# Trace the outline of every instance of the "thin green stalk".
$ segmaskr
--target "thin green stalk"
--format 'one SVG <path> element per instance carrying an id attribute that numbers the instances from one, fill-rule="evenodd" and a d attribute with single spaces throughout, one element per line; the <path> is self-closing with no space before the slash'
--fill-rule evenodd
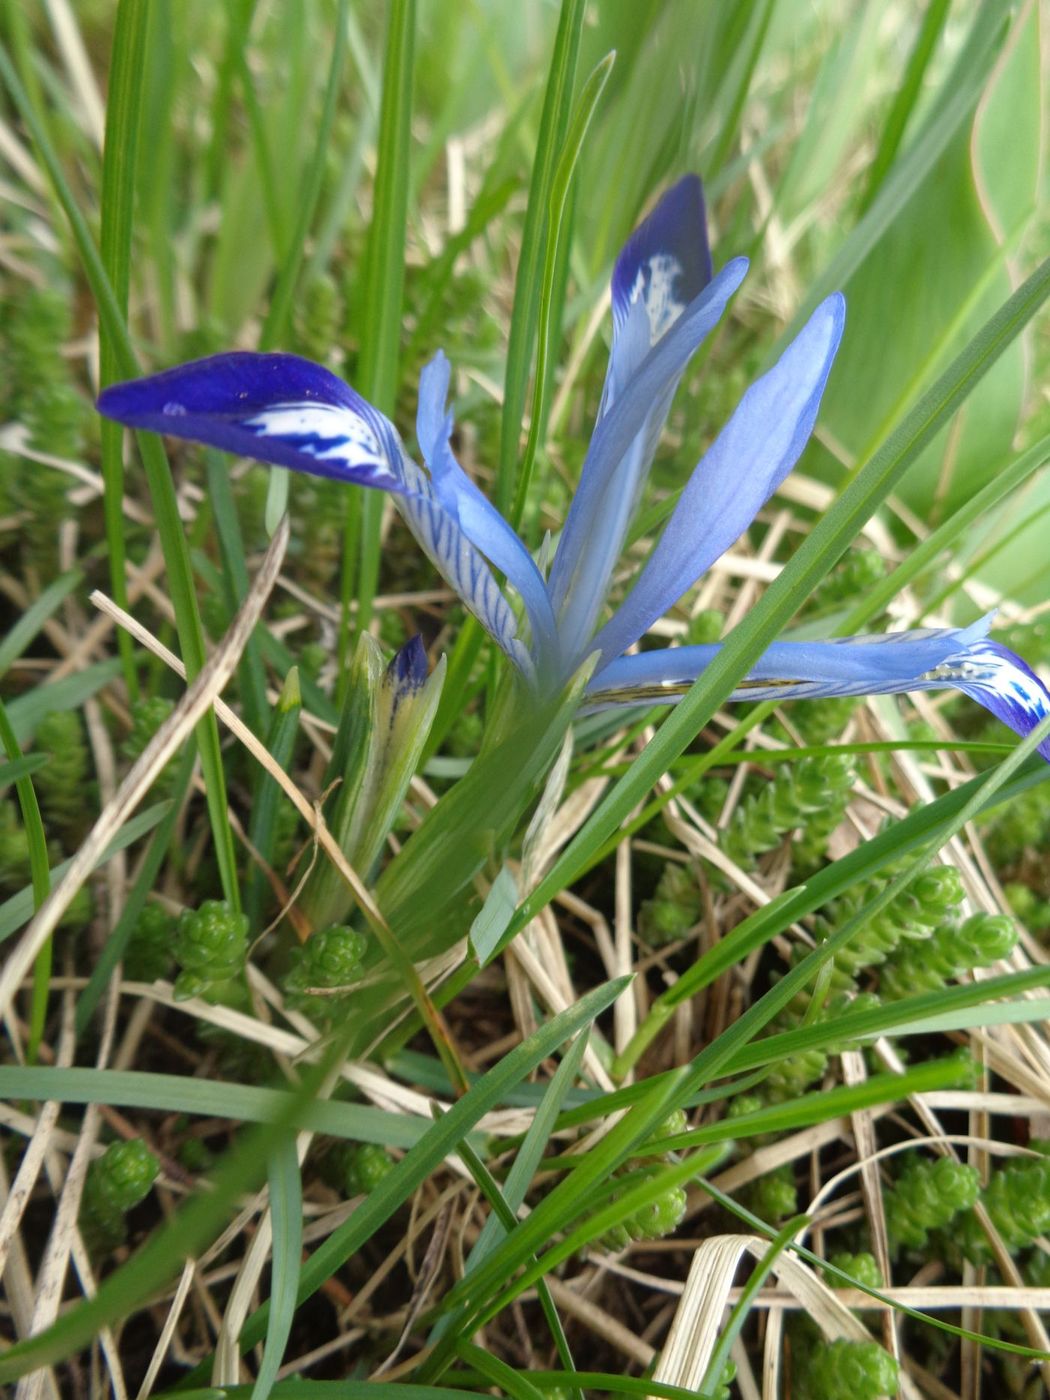
<path id="1" fill-rule="evenodd" d="M 546 234 L 546 225 L 554 178 L 569 121 L 586 0 L 563 0 L 547 83 L 522 238 L 508 342 L 498 468 L 495 486 L 495 504 L 506 515 L 516 494 L 517 459 L 538 315 L 538 295 Z"/>
<path id="2" fill-rule="evenodd" d="M 26 775 L 16 779 L 15 786 L 27 839 L 34 911 L 39 909 L 50 892 L 50 878 L 46 835 L 31 776 Z M 35 1064 L 43 1034 L 50 988 L 53 948 L 53 940 L 49 937 L 41 948 L 34 963 L 29 1030 L 26 1053 L 28 1063 Z M 22 758 L 22 751 L 1 699 L 0 702 L 0 739 L 9 760 L 15 762 Z"/>
<path id="3" fill-rule="evenodd" d="M 120 0 L 114 22 L 113 53 L 108 86 L 102 176 L 100 247 L 102 263 L 109 278 L 123 319 L 127 320 L 136 168 L 142 115 L 145 69 L 144 55 L 148 18 L 148 0 Z M 120 425 L 107 419 L 101 422 L 101 470 L 104 484 L 103 501 L 110 584 L 115 602 L 126 611 L 129 607 L 126 574 L 123 510 L 124 479 L 123 458 L 124 432 Z M 129 698 L 135 702 L 140 694 L 132 636 L 121 628 L 117 630 L 117 643 Z M 104 388 L 118 378 L 118 353 L 109 332 L 100 325 L 100 385 Z"/>
<path id="4" fill-rule="evenodd" d="M 615 60 L 615 54 L 611 53 L 600 61 L 588 78 L 576 107 L 552 181 L 547 214 L 543 269 L 538 290 L 538 326 L 535 383 L 527 442 L 519 471 L 511 521 L 517 529 L 523 517 L 539 440 L 546 418 L 546 399 L 550 386 L 549 367 L 555 352 L 555 341 L 561 328 L 552 321 L 556 279 L 564 235 L 565 216 L 573 177 L 587 132 Z"/>
<path id="5" fill-rule="evenodd" d="M 65 214 L 98 308 L 99 320 L 114 349 L 117 369 L 122 378 L 134 378 L 140 371 L 121 309 L 85 220 L 73 196 L 47 132 L 30 103 L 6 52 L 0 47 L 0 78 L 5 83 L 36 147 L 42 163 Z M 206 658 L 203 635 L 185 534 L 182 526 L 169 465 L 159 437 L 141 432 L 137 437 L 153 505 L 157 530 L 165 563 L 182 655 L 189 681 L 201 670 Z M 226 806 L 226 787 L 216 719 L 211 710 L 197 726 L 196 735 L 200 751 L 216 857 L 226 900 L 237 910 L 240 906 L 233 838 Z"/>
<path id="6" fill-rule="evenodd" d="M 308 234 L 314 218 L 324 178 L 330 140 L 336 112 L 347 44 L 347 21 L 349 0 L 339 0 L 333 45 L 316 143 L 298 201 L 299 214 L 290 242 L 282 243 L 278 251 L 281 263 L 274 294 L 260 335 L 259 350 L 267 351 L 279 344 L 286 332 L 294 294 L 305 255 Z M 277 467 L 270 473 L 266 507 L 266 526 L 272 533 L 287 508 L 289 489 L 289 471 Z"/>
<path id="7" fill-rule="evenodd" d="M 32 883 L 32 907 L 37 911 L 50 892 L 50 872 L 48 866 L 48 835 L 43 828 L 41 810 L 31 776 L 26 775 L 15 779 L 14 789 L 17 794 L 29 852 L 29 877 Z M 43 1037 L 43 1024 L 48 1016 L 48 1001 L 53 944 L 49 937 L 36 957 L 32 973 L 32 997 L 29 1003 L 29 1033 L 25 1054 L 29 1064 L 35 1064 Z M 8 758 L 15 764 L 21 758 L 22 752 L 2 699 L 0 702 L 0 741 Z"/>
<path id="8" fill-rule="evenodd" d="M 906 66 L 903 80 L 897 89 L 889 112 L 881 127 L 880 143 L 868 170 L 868 176 L 857 214 L 864 214 L 876 196 L 895 158 L 919 95 L 926 71 L 949 12 L 952 0 L 929 0 L 928 4 Z"/>
<path id="9" fill-rule="evenodd" d="M 393 416 L 396 398 L 403 304 L 405 247 L 411 153 L 411 119 L 416 19 L 416 0 L 391 0 L 384 65 L 373 211 L 365 263 L 363 324 L 369 329 L 361 347 L 357 377 L 361 393 L 388 416 Z M 378 580 L 380 556 L 380 528 L 384 499 L 381 492 L 365 492 L 355 509 L 360 510 L 359 563 L 356 626 L 365 631 L 371 622 Z M 344 607 L 340 631 L 349 631 L 349 609 Z M 352 568 L 354 560 L 345 558 L 344 570 Z M 344 578 L 343 597 L 350 594 Z"/>

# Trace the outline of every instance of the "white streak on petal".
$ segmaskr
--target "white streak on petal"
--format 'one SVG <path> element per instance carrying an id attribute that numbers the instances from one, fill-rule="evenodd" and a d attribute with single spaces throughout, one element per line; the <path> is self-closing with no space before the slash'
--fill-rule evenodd
<path id="1" fill-rule="evenodd" d="M 243 426 L 261 437 L 272 437 L 294 442 L 297 450 L 319 461 L 339 461 L 353 467 L 364 466 L 389 469 L 390 464 L 377 435 L 362 417 L 341 406 L 301 402 L 276 405 L 244 421 Z"/>

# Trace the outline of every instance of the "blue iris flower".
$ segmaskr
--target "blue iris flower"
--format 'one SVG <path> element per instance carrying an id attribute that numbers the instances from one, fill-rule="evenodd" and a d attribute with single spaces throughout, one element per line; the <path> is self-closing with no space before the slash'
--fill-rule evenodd
<path id="1" fill-rule="evenodd" d="M 452 418 L 446 408 L 450 365 L 441 351 L 423 370 L 416 428 L 423 467 L 408 455 L 393 424 L 328 369 L 290 354 L 224 353 L 106 389 L 97 401 L 101 413 L 131 427 L 197 441 L 257 460 L 390 492 L 425 553 L 532 688 L 550 695 L 596 652 L 587 705 L 674 703 L 717 655 L 717 645 L 627 652 L 738 538 L 791 471 L 811 434 L 844 327 L 845 299 L 836 293 L 821 303 L 775 365 L 751 386 L 692 474 L 624 602 L 605 617 L 608 595 L 674 394 L 690 359 L 718 322 L 747 271 L 747 260 L 737 257 L 712 276 L 700 180 L 689 175 L 668 191 L 623 247 L 612 276 L 613 341 L 598 417 L 578 486 L 546 577 L 519 536 L 464 472 L 451 450 Z M 975 699 L 1022 736 L 1050 713 L 1050 692 L 1022 660 L 988 637 L 989 618 L 966 629 L 921 630 L 811 642 L 776 641 L 734 692 L 732 699 L 856 696 L 955 687 Z M 521 600 L 521 611 L 512 605 L 493 571 L 499 571 Z M 1038 751 L 1050 761 L 1050 739 Z"/>

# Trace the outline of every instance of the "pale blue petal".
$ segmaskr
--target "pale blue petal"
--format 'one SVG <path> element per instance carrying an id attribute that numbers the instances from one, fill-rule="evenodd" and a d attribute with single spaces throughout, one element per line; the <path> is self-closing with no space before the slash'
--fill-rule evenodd
<path id="1" fill-rule="evenodd" d="M 417 420 L 417 435 L 422 455 L 431 474 L 435 496 L 464 535 L 497 568 L 502 571 L 523 600 L 538 651 L 548 660 L 552 668 L 557 666 L 557 636 L 553 612 L 544 579 L 526 546 L 507 522 L 462 469 L 452 453 L 449 440 L 454 420 L 446 411 L 450 363 L 440 350 L 424 369 L 420 381 Z"/>
<path id="2" fill-rule="evenodd" d="M 643 635 L 742 534 L 754 517 L 795 465 L 810 435 L 844 325 L 845 302 L 839 293 L 824 300 L 773 369 L 749 388 L 731 418 L 691 476 L 638 581 L 617 613 L 595 638 L 592 646 L 610 661 Z"/>
<path id="3" fill-rule="evenodd" d="M 877 694 L 936 688 L 938 669 L 961 655 L 965 657 L 984 645 L 992 614 L 964 629 L 924 629 L 840 638 L 821 642 L 774 642 L 729 699 L 784 699 Z M 721 651 L 721 644 L 660 649 L 618 658 L 597 672 L 588 689 L 589 698 L 598 703 L 675 703 Z"/>
<path id="4" fill-rule="evenodd" d="M 1050 715 L 1050 690 L 1022 659 L 986 636 L 992 614 L 964 629 L 912 631 L 836 639 L 825 642 L 778 642 L 771 645 L 729 700 L 781 700 L 897 693 L 951 688 L 961 690 L 1024 738 Z M 596 675 L 588 688 L 588 708 L 597 709 L 612 705 L 675 704 L 717 656 L 721 644 L 662 649 L 616 659 Z M 1036 750 L 1050 762 L 1049 737 Z"/>
<path id="5" fill-rule="evenodd" d="M 622 548 L 667 407 L 688 361 L 718 320 L 748 270 L 746 258 L 732 260 L 675 320 L 657 344 L 650 349 L 596 426 L 552 566 L 549 589 L 558 619 L 563 655 L 571 662 L 585 655 Z M 641 312 L 631 312 L 640 326 Z"/>
<path id="6" fill-rule="evenodd" d="M 399 455 L 391 423 L 327 368 L 294 355 L 234 352 L 192 361 L 156 375 L 110 386 L 98 397 L 99 412 L 127 426 L 199 442 L 260 461 L 355 484 L 397 491 L 404 489 L 398 473 Z"/>

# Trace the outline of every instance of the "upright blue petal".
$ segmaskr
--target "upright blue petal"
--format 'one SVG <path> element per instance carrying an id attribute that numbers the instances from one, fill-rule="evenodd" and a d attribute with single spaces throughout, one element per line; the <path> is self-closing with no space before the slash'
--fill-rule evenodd
<path id="1" fill-rule="evenodd" d="M 546 584 L 532 556 L 515 531 L 464 472 L 452 453 L 449 441 L 454 421 L 446 409 L 450 369 L 448 359 L 439 351 L 423 371 L 420 379 L 417 430 L 420 451 L 430 472 L 436 498 L 474 546 L 504 574 L 523 599 L 537 652 L 555 669 L 558 663 L 557 631 Z"/>
<path id="2" fill-rule="evenodd" d="M 718 320 L 748 270 L 746 258 L 732 260 L 668 327 L 659 341 L 648 350 L 627 382 L 617 388 L 596 426 L 552 566 L 549 589 L 558 619 L 564 655 L 571 661 L 585 656 L 620 553 L 670 400 L 688 361 Z M 627 322 L 641 325 L 641 312 L 632 309 Z"/>
<path id="3" fill-rule="evenodd" d="M 231 453 L 325 477 L 393 491 L 403 490 L 398 471 L 397 439 L 389 422 L 342 380 L 323 367 L 294 355 L 235 352 L 199 359 L 149 377 L 110 386 L 98 397 L 99 412 L 128 426 L 203 443 Z"/>
<path id="4" fill-rule="evenodd" d="M 737 540 L 795 464 L 812 432 L 823 390 L 843 332 L 845 300 L 837 293 L 823 301 L 774 367 L 746 391 L 730 420 L 692 474 L 635 587 L 615 615 L 594 640 L 593 648 L 601 651 L 603 663 L 620 655 L 680 598 L 698 577 Z"/>

